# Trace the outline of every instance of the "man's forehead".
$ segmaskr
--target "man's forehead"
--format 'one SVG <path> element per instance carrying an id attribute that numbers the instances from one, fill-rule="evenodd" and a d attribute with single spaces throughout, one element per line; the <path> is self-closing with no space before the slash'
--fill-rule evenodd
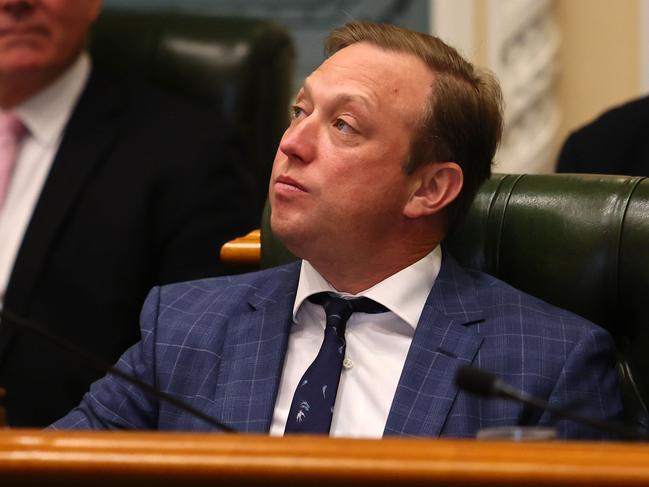
<path id="1" fill-rule="evenodd" d="M 380 73 L 386 75 L 399 75 L 399 66 L 419 61 L 414 55 L 387 50 L 379 46 L 366 42 L 358 42 L 341 49 L 334 53 L 323 62 L 312 74 L 315 74 L 321 71 L 328 71 L 337 70 L 342 76 L 348 72 L 351 75 L 361 73 Z"/>
<path id="2" fill-rule="evenodd" d="M 423 61 L 413 54 L 390 51 L 369 43 L 362 42 L 343 48 L 324 61 L 304 82 L 298 96 L 305 95 L 309 96 L 313 90 L 334 90 L 348 101 L 354 101 L 367 105 L 383 104 L 396 101 L 393 97 L 406 96 L 415 102 L 420 97 L 423 104 L 430 93 L 434 78 L 433 74 Z"/>

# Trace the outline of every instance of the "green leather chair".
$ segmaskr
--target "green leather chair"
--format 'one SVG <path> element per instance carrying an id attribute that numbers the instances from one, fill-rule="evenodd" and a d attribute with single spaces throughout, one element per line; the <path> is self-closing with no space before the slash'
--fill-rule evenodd
<path id="1" fill-rule="evenodd" d="M 264 202 L 273 159 L 279 140 L 288 123 L 288 108 L 290 100 L 294 53 L 292 41 L 286 30 L 269 21 L 246 18 L 205 16 L 171 11 L 106 8 L 102 13 L 93 30 L 90 46 L 93 62 L 105 69 L 132 79 L 141 79 L 213 111 L 215 117 L 231 122 L 244 136 L 249 160 L 245 161 L 259 186 L 260 201 Z"/>
<path id="2" fill-rule="evenodd" d="M 646 417 L 649 395 L 649 178 L 595 175 L 495 175 L 482 186 L 466 219 L 445 242 L 445 247 L 465 266 L 481 270 L 498 277 L 516 287 L 556 305 L 581 315 L 609 330 L 615 338 L 619 354 L 619 368 L 627 424 L 635 424 L 640 416 Z M 266 207 L 261 230 L 261 267 L 268 267 L 295 259 L 272 234 L 268 225 L 269 211 Z"/>

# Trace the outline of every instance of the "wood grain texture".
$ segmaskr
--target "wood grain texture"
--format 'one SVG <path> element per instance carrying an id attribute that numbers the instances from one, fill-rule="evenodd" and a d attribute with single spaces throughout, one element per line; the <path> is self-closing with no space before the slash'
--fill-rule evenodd
<path id="1" fill-rule="evenodd" d="M 0 431 L 0 482 L 3 486 L 24 485 L 107 485 L 115 486 L 170 485 L 289 485 L 379 486 L 390 485 L 509 486 L 630 486 L 649 485 L 649 444 L 558 442 L 533 443 L 493 442 L 468 440 L 402 439 L 368 440 L 334 439 L 311 437 L 272 438 L 267 436 L 138 432 L 66 432 L 19 430 Z"/>

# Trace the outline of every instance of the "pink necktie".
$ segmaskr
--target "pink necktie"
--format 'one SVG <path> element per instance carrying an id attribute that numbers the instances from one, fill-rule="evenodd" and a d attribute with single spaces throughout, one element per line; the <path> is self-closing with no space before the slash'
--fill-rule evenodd
<path id="1" fill-rule="evenodd" d="M 0 114 L 0 211 L 1 211 L 7 194 L 11 177 L 16 160 L 19 144 L 26 131 L 25 127 L 16 115 L 10 112 Z"/>

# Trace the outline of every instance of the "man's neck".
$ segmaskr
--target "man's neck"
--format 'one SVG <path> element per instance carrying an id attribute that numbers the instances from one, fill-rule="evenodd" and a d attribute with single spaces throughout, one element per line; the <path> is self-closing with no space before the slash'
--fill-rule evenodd
<path id="1" fill-rule="evenodd" d="M 411 249 L 407 252 L 395 252 L 390 255 L 382 254 L 363 253 L 363 255 L 346 255 L 344 259 L 339 255 L 328 258 L 307 259 L 320 274 L 338 291 L 353 294 L 357 294 L 370 288 L 418 261 L 428 254 L 437 246 L 438 242 L 433 244 L 423 245 L 415 249 Z"/>

